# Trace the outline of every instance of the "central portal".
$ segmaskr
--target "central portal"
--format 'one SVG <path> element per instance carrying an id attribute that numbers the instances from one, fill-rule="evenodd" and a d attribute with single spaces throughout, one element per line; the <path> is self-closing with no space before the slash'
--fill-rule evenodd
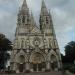
<path id="1" fill-rule="evenodd" d="M 44 64 L 45 60 L 42 54 L 41 54 L 37 52 L 33 54 L 31 58 L 32 68 L 34 72 L 38 72 L 42 71 L 45 67 L 44 65 L 46 64 Z"/>
<path id="2" fill-rule="evenodd" d="M 25 69 L 25 59 L 23 55 L 20 55 L 18 59 L 19 61 L 18 65 L 18 69 L 20 73 L 23 73 Z"/>
<path id="3" fill-rule="evenodd" d="M 23 72 L 24 70 L 24 64 L 19 64 L 19 72 Z"/>
<path id="4" fill-rule="evenodd" d="M 37 72 L 42 71 L 42 67 L 43 69 L 42 64 L 43 63 L 38 63 L 40 64 L 33 64 L 33 70 Z"/>

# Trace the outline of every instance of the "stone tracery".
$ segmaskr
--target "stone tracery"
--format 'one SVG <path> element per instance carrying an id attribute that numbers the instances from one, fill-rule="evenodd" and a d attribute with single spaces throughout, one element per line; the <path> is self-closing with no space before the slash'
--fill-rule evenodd
<path id="1" fill-rule="evenodd" d="M 18 20 L 15 41 L 13 48 L 12 54 L 11 57 L 11 70 L 15 70 L 17 73 L 24 72 L 27 70 L 28 71 L 35 72 L 36 70 L 36 72 L 40 71 L 44 72 L 46 70 L 53 70 L 51 69 L 55 70 L 55 68 L 61 68 L 60 64 L 62 63 L 58 60 L 61 60 L 60 53 L 58 52 L 60 51 L 55 49 L 58 49 L 59 49 L 56 39 L 54 30 L 51 16 L 48 12 L 45 4 L 43 0 L 42 5 L 40 17 L 39 21 L 40 19 L 40 26 L 39 28 L 37 27 L 32 14 L 31 16 L 29 13 L 29 8 L 27 7 L 26 0 L 24 0 L 21 10 L 19 12 L 18 16 Z M 56 51 L 54 52 L 53 50 L 54 48 Z M 24 20 L 22 16 L 26 17 L 24 18 Z M 58 53 L 58 55 L 55 53 L 56 52 Z M 22 21 L 23 19 L 23 23 Z M 55 42 L 55 46 L 54 44 Z M 49 21 L 51 22 L 48 22 Z"/>

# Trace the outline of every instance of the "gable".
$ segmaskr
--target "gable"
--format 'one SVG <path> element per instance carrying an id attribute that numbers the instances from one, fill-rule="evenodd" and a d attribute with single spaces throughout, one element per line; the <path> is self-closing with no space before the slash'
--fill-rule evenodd
<path id="1" fill-rule="evenodd" d="M 31 31 L 31 33 L 40 33 L 41 32 L 39 28 L 36 26 L 34 26 Z"/>

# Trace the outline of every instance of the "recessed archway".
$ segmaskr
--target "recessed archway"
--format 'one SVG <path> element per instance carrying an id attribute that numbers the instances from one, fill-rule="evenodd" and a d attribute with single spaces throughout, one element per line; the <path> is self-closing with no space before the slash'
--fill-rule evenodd
<path id="1" fill-rule="evenodd" d="M 33 71 L 38 71 L 36 72 L 41 71 L 42 71 L 43 68 L 45 68 L 45 64 L 44 61 L 45 63 L 45 58 L 44 57 L 41 53 L 37 52 L 36 52 L 32 55 L 31 55 L 30 59 L 31 57 L 31 62 L 30 60 L 32 67 Z"/>
<path id="2" fill-rule="evenodd" d="M 51 69 L 54 70 L 58 68 L 58 62 L 56 56 L 52 54 L 50 57 L 51 59 Z"/>
<path id="3" fill-rule="evenodd" d="M 18 59 L 19 61 L 18 66 L 19 72 L 23 72 L 25 68 L 25 59 L 23 55 L 20 55 Z"/>
<path id="4" fill-rule="evenodd" d="M 25 62 L 25 57 L 22 55 L 20 55 L 19 58 L 19 63 L 22 64 Z"/>

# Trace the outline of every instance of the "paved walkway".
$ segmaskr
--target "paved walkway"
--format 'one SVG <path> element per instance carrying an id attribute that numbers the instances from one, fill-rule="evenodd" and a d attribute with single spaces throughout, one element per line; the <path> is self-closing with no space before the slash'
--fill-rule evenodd
<path id="1" fill-rule="evenodd" d="M 75 74 L 70 73 L 72 72 L 66 71 L 66 75 L 75 75 Z"/>
<path id="2" fill-rule="evenodd" d="M 53 72 L 38 72 L 32 73 L 28 73 L 16 74 L 0 74 L 1 75 L 63 75 L 62 72 L 57 72 L 51 71 Z"/>

